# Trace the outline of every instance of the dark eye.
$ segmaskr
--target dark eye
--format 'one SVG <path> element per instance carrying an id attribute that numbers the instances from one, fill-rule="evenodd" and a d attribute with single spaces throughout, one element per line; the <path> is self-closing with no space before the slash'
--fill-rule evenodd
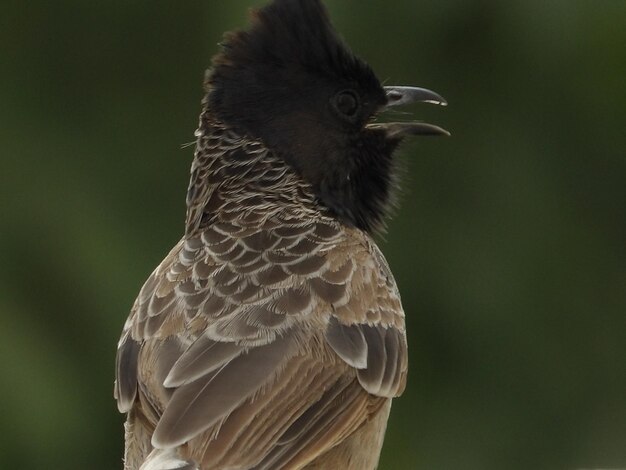
<path id="1" fill-rule="evenodd" d="M 334 98 L 334 103 L 335 107 L 339 113 L 346 117 L 351 118 L 355 116 L 359 110 L 360 106 L 359 98 L 357 94 L 353 91 L 349 90 L 345 90 L 338 93 Z"/>

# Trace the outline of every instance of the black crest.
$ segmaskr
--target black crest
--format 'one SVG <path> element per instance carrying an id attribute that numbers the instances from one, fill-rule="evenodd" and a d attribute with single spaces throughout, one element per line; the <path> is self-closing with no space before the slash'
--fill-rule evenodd
<path id="1" fill-rule="evenodd" d="M 223 49 L 213 60 L 213 68 L 207 80 L 208 106 L 211 113 L 221 121 L 244 134 L 263 141 L 266 146 L 290 164 L 313 188 L 322 204 L 344 222 L 368 230 L 379 226 L 388 205 L 392 183 L 392 153 L 400 139 L 389 139 L 383 130 L 367 127 L 373 116 L 387 103 L 386 93 L 369 65 L 354 55 L 332 26 L 326 9 L 320 0 L 277 0 L 254 13 L 249 29 L 226 34 L 222 45 Z"/>
<path id="2" fill-rule="evenodd" d="M 285 87 L 291 85 L 301 86 L 306 84 L 298 81 L 304 74 L 308 74 L 319 82 L 355 84 L 383 93 L 379 82 L 369 65 L 353 54 L 332 26 L 326 9 L 320 0 L 276 0 L 269 5 L 252 13 L 252 26 L 247 30 L 226 34 L 222 45 L 223 51 L 214 58 L 214 69 L 209 81 L 212 87 L 211 104 L 216 111 L 222 112 L 252 105 L 258 108 L 259 100 L 282 90 L 286 93 Z M 299 87 L 298 92 L 307 91 Z"/>

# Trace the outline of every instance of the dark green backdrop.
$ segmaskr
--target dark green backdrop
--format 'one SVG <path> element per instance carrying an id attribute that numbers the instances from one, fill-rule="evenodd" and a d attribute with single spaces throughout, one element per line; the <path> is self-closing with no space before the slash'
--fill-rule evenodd
<path id="1" fill-rule="evenodd" d="M 451 102 L 447 110 L 416 107 L 419 116 L 451 129 L 452 139 L 418 140 L 406 146 L 402 156 L 408 167 L 402 206 L 381 243 L 398 280 L 406 309 L 411 353 L 410 379 L 406 393 L 394 406 L 382 462 L 382 469 L 543 470 L 626 466 L 626 0 L 540 0 L 507 2 L 498 0 L 328 0 L 335 22 L 354 49 L 368 60 L 388 84 L 415 84 L 435 88 Z M 26 469 L 120 469 L 123 423 L 112 398 L 113 364 L 117 337 L 140 285 L 182 233 L 187 176 L 193 149 L 180 146 L 193 140 L 204 72 L 223 30 L 243 25 L 250 0 L 210 1 L 3 1 L 0 7 L 0 204 L 0 467 Z"/>

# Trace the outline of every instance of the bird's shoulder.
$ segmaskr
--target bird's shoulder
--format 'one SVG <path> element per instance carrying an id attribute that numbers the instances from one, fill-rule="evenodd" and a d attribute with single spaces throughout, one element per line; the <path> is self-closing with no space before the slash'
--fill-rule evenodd
<path id="1" fill-rule="evenodd" d="M 157 337 L 163 338 L 182 333 L 190 335 L 205 333 L 217 340 L 242 341 L 252 345 L 265 343 L 282 330 L 292 327 L 296 322 L 306 322 L 309 327 L 325 328 L 333 317 L 343 324 L 366 324 L 397 328 L 404 332 L 404 315 L 396 283 L 384 257 L 372 239 L 362 231 L 343 226 L 329 219 L 302 221 L 288 218 L 281 221 L 268 220 L 254 225 L 232 222 L 215 223 L 190 238 L 181 239 L 144 283 L 134 304 L 125 328 L 135 340 Z M 256 218 L 250 213 L 248 221 Z"/>

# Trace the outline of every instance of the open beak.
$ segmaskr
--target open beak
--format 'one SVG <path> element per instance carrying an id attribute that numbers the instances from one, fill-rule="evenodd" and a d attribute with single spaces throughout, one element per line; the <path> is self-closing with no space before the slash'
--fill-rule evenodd
<path id="1" fill-rule="evenodd" d="M 403 86 L 388 86 L 383 88 L 387 95 L 387 103 L 384 109 L 386 110 L 395 107 L 402 106 L 414 103 L 424 103 L 433 104 L 441 106 L 447 106 L 447 101 L 438 94 L 430 90 L 423 88 Z M 420 122 L 394 122 L 396 123 L 375 124 L 370 127 L 384 127 L 390 137 L 394 137 L 401 138 L 408 135 L 450 136 L 449 132 L 437 126 L 431 124 Z"/>

